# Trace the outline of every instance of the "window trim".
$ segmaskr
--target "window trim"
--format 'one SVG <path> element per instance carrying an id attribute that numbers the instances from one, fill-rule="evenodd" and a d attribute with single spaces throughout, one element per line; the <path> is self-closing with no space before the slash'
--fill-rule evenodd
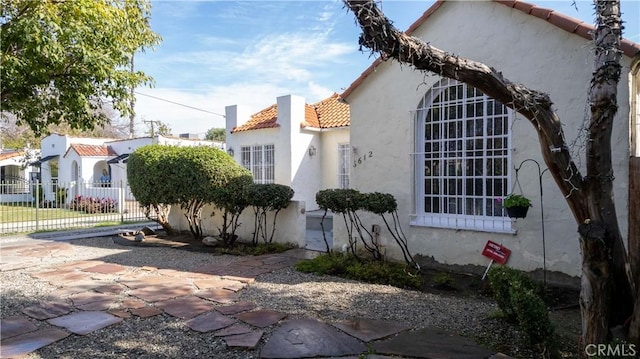
<path id="1" fill-rule="evenodd" d="M 462 142 L 461 156 L 452 158 L 463 162 L 477 157 L 467 157 L 465 146 L 468 134 L 465 123 L 472 117 L 466 116 L 466 108 L 468 104 L 478 103 L 478 101 L 468 101 L 466 95 L 467 85 L 454 80 L 443 78 L 432 86 L 422 97 L 416 108 L 412 117 L 414 129 L 412 159 L 413 182 L 412 208 L 413 212 L 410 216 L 410 226 L 418 226 L 499 233 L 516 233 L 512 227 L 512 221 L 506 214 L 504 209 L 501 216 L 448 213 L 434 213 L 426 212 L 424 208 L 424 202 L 427 195 L 425 189 L 425 162 L 426 157 L 425 146 L 425 133 L 426 117 L 430 110 L 434 108 L 434 102 L 445 90 L 455 86 L 462 85 L 463 94 L 462 99 L 441 101 L 439 105 L 443 108 L 449 108 L 453 104 L 458 103 L 462 105 L 464 115 L 451 123 L 461 123 L 463 135 L 459 138 Z M 504 195 L 510 191 L 508 187 L 511 183 L 512 164 L 511 143 L 511 133 L 510 124 L 507 128 L 506 155 L 487 155 L 487 139 L 495 139 L 496 137 L 487 133 L 487 120 L 495 115 L 488 115 L 485 109 L 482 115 L 482 136 L 475 135 L 474 138 L 483 140 L 482 154 L 483 172 L 480 176 L 468 176 L 466 173 L 450 176 L 462 180 L 463 185 L 460 193 L 446 195 L 443 191 L 436 195 L 441 200 L 448 197 L 453 199 L 458 197 L 464 202 L 467 197 L 464 182 L 468 179 L 481 179 L 484 184 L 488 178 L 496 178 L 492 176 L 487 176 L 487 159 L 494 158 L 506 159 L 507 172 L 505 182 Z M 442 148 L 440 155 L 432 157 L 440 164 L 447 159 Z M 484 201 L 494 196 L 487 196 L 485 184 L 481 196 L 472 196 Z M 506 112 L 508 124 L 512 123 L 514 112 L 507 107 Z M 444 180 L 448 177 L 441 172 L 438 176 L 429 177 Z M 484 94 L 482 101 L 485 105 L 492 99 Z M 439 127 L 451 122 L 445 120 L 438 120 Z M 441 144 L 445 143 L 447 137 L 443 135 L 441 139 Z"/>

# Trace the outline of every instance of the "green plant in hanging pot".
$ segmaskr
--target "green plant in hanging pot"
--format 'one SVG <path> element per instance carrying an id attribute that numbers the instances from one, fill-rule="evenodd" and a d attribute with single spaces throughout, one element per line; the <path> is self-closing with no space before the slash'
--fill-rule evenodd
<path id="1" fill-rule="evenodd" d="M 507 213 L 510 218 L 525 218 L 528 211 L 529 207 L 532 207 L 531 200 L 522 195 L 516 194 L 511 193 L 502 199 L 501 202 Z"/>

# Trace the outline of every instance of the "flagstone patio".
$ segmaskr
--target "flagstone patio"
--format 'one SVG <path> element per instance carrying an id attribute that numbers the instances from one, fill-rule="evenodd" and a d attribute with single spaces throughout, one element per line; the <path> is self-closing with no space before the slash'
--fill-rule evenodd
<path id="1" fill-rule="evenodd" d="M 3 318 L 0 324 L 2 331 L 0 354 L 3 358 L 24 355 L 73 335 L 83 336 L 137 317 L 143 319 L 158 315 L 167 315 L 183 320 L 186 327 L 198 333 L 210 333 L 223 339 L 229 348 L 255 349 L 268 331 L 270 336 L 260 351 L 260 357 L 267 358 L 335 357 L 355 357 L 368 351 L 366 342 L 371 344 L 377 353 L 424 358 L 485 358 L 491 355 L 489 351 L 459 337 L 424 328 L 415 331 L 401 323 L 356 318 L 333 323 L 324 323 L 312 318 L 287 318 L 287 314 L 261 307 L 260 303 L 238 301 L 238 292 L 255 282 L 260 275 L 295 264 L 303 254 L 298 249 L 284 254 L 242 257 L 226 265 L 196 265 L 191 270 L 161 269 L 149 266 L 138 267 L 92 260 L 54 264 L 47 268 L 30 274 L 34 278 L 45 281 L 58 288 L 59 300 L 42 302 L 23 308 L 23 315 Z M 62 252 L 76 250 L 70 244 L 52 242 L 1 247 L 0 270 L 17 270 Z M 379 355 L 370 355 L 369 358 L 384 358 Z"/>

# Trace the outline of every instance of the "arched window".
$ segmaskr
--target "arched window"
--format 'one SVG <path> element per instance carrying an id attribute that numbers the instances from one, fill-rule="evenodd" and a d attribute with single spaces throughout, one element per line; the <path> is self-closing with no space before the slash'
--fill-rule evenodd
<path id="1" fill-rule="evenodd" d="M 427 92 L 417 107 L 415 135 L 415 214 L 411 223 L 415 225 L 500 232 L 511 232 L 511 221 L 506 217 L 499 200 L 508 194 L 510 163 L 510 140 L 509 131 L 511 110 L 472 87 L 454 80 L 442 79 Z"/>

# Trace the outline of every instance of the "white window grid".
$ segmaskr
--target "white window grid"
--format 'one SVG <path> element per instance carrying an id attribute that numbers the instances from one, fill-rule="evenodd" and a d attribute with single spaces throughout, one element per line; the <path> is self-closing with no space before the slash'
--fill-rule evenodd
<path id="1" fill-rule="evenodd" d="M 270 183 L 274 183 L 275 179 L 275 167 L 274 144 L 269 145 L 241 146 L 241 164 L 252 172 L 255 183 L 265 184 Z"/>
<path id="2" fill-rule="evenodd" d="M 414 152 L 415 192 L 415 213 L 412 217 L 412 224 L 416 225 L 497 232 L 511 232 L 511 222 L 507 217 L 498 199 L 507 195 L 511 164 L 509 127 L 511 112 L 506 106 L 490 98 L 471 86 L 449 79 L 442 79 L 425 94 L 416 111 L 416 139 Z"/>
<path id="3" fill-rule="evenodd" d="M 351 148 L 349 142 L 344 144 L 338 144 L 338 156 L 339 160 L 338 171 L 338 188 L 343 189 L 349 188 L 350 184 L 350 174 L 351 152 Z"/>

